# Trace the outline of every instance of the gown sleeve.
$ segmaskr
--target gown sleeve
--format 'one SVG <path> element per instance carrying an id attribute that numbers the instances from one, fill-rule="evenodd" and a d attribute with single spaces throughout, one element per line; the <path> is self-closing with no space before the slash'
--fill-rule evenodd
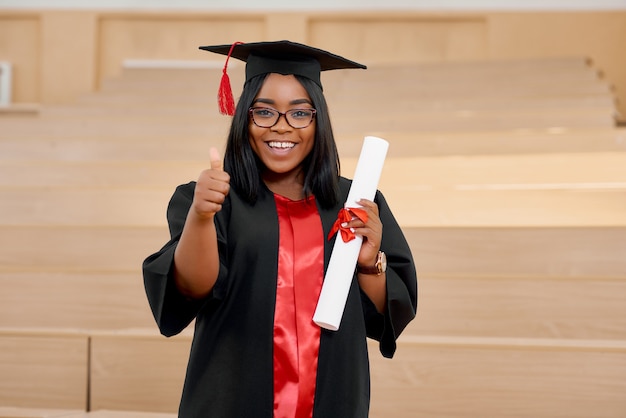
<path id="1" fill-rule="evenodd" d="M 383 227 L 381 250 L 385 252 L 387 259 L 386 281 L 387 293 L 386 311 L 382 314 L 377 311 L 372 301 L 362 292 L 362 299 L 368 337 L 378 340 L 381 354 L 385 357 L 392 358 L 396 349 L 396 340 L 407 325 L 416 316 L 417 302 L 417 280 L 415 264 L 408 244 L 382 193 L 377 192 L 375 200 L 379 207 L 379 214 Z"/>
<path id="2" fill-rule="evenodd" d="M 181 236 L 187 215 L 193 200 L 195 181 L 187 184 L 178 186 L 170 200 L 167 210 L 167 217 L 170 235 L 170 240 L 157 252 L 147 257 L 144 261 L 142 266 L 145 290 L 151 310 L 161 333 L 166 336 L 176 335 L 186 328 L 206 304 L 219 298 L 221 294 L 223 277 L 226 272 L 221 261 L 220 266 L 220 274 L 212 292 L 205 300 L 193 300 L 181 294 L 175 286 L 173 274 L 174 260 L 174 253 Z M 218 224 L 216 215 L 216 223 L 218 238 L 218 247 L 222 247 L 225 241 L 223 231 Z M 220 260 L 224 253 L 220 250 Z"/>

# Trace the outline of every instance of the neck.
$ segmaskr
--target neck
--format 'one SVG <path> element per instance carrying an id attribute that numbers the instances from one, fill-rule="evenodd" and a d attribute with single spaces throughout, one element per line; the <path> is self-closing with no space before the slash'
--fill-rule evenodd
<path id="1" fill-rule="evenodd" d="M 270 172 L 265 172 L 262 177 L 264 182 L 270 191 L 288 198 L 292 200 L 300 200 L 304 198 L 304 174 L 300 169 L 296 172 L 287 174 L 282 174 Z"/>

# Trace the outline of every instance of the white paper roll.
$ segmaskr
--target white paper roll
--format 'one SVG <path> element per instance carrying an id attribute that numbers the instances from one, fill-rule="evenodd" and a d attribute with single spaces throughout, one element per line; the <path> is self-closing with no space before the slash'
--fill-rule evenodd
<path id="1" fill-rule="evenodd" d="M 334 331 L 338 330 L 344 310 L 362 242 L 362 237 L 358 236 L 349 242 L 344 242 L 338 232 L 331 255 L 313 320 L 320 327 Z M 348 208 L 361 207 L 356 202 L 361 198 L 373 200 L 377 189 L 389 144 L 386 140 L 368 135 L 364 141 L 351 186 L 344 207 Z"/>

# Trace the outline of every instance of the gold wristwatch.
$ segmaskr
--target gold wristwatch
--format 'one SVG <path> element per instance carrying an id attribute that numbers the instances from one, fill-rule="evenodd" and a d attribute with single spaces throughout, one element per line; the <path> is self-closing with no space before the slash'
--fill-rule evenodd
<path id="1" fill-rule="evenodd" d="M 387 265 L 386 256 L 384 252 L 380 251 L 379 250 L 376 262 L 374 266 L 363 266 L 357 265 L 357 272 L 359 273 L 373 275 L 380 275 L 386 271 Z"/>

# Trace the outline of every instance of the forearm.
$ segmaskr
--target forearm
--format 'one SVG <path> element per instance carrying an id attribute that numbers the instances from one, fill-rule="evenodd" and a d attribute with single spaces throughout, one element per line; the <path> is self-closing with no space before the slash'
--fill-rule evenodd
<path id="1" fill-rule="evenodd" d="M 219 274 L 219 257 L 216 231 L 213 217 L 207 218 L 200 218 L 191 210 L 188 215 L 181 237 L 174 254 L 174 277 L 176 285 L 180 292 L 186 296 L 193 298 L 203 298 L 211 292 Z"/>
<path id="2" fill-rule="evenodd" d="M 384 273 L 379 275 L 373 274 L 358 273 L 357 277 L 359 285 L 363 291 L 370 299 L 374 304 L 379 313 L 384 313 L 386 306 L 386 301 L 387 297 L 386 290 L 386 274 Z"/>

